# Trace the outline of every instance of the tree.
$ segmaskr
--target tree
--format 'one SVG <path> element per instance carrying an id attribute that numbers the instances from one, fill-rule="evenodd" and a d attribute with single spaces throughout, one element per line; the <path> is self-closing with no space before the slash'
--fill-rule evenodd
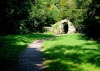
<path id="1" fill-rule="evenodd" d="M 20 32 L 21 31 L 20 27 L 22 27 L 22 23 L 25 24 L 25 23 L 29 17 L 29 14 L 32 3 L 31 0 L 16 0 L 18 1 L 14 0 L 4 0 L 6 1 L 2 0 L 1 0 L 0 4 L 1 3 L 0 9 L 1 7 L 1 13 L 2 15 L 0 17 L 0 24 L 1 22 L 0 26 L 2 26 L 2 29 L 0 29 L 0 33 L 8 34 L 11 33 L 17 33 L 19 31 Z"/>
<path id="2" fill-rule="evenodd" d="M 73 22 L 77 29 L 78 28 L 79 33 L 80 28 L 84 26 L 82 22 L 83 22 L 84 16 L 84 15 L 86 12 L 88 6 L 91 1 L 92 0 L 85 0 L 87 1 L 83 0 L 0 0 L 0 12 L 1 10 L 0 17 L 0 33 L 7 33 L 5 34 L 14 33 L 12 34 L 19 33 L 26 33 L 35 32 L 40 31 L 38 32 L 43 32 L 43 27 L 46 26 L 52 26 L 50 25 L 55 24 L 55 22 L 59 21 L 63 19 L 68 19 Z M 96 18 L 98 18 L 97 16 Z"/>
<path id="3" fill-rule="evenodd" d="M 89 6 L 88 9 L 87 14 L 84 21 L 85 25 L 84 23 L 85 27 L 84 33 L 88 34 L 87 35 L 97 39 L 98 38 L 100 37 L 100 31 L 99 33 L 100 27 L 100 1 L 98 0 L 92 0 L 92 2 Z"/>

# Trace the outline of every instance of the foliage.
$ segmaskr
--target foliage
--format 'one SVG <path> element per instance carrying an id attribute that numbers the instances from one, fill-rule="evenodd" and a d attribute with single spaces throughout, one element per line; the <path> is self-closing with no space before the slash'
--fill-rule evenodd
<path id="1" fill-rule="evenodd" d="M 100 10 L 99 12 L 100 6 L 100 1 L 92 0 L 92 3 L 89 5 L 87 13 L 85 17 L 84 23 L 85 27 L 84 32 L 85 33 L 89 36 L 97 39 L 100 37 L 100 32 L 98 32 L 100 29 Z"/>
<path id="2" fill-rule="evenodd" d="M 86 13 L 88 5 L 91 3 L 91 0 L 86 0 L 88 1 L 82 0 L 73 0 L 75 1 L 71 0 L 62 0 L 58 1 L 55 5 L 55 7 L 56 5 L 60 12 L 59 15 L 60 20 L 65 19 L 67 19 L 74 23 L 75 26 L 77 30 L 77 32 L 81 32 L 82 33 L 84 29 L 83 20 L 84 22 L 84 17 Z"/>
<path id="3" fill-rule="evenodd" d="M 99 31 L 100 16 L 99 18 L 100 14 L 99 13 L 100 3 L 99 1 L 89 0 L 16 0 L 0 0 L 0 12 L 1 10 L 0 17 L 0 34 L 10 34 L 21 33 L 21 34 L 25 33 L 40 32 L 44 32 L 43 29 L 44 31 L 43 27 L 48 26 L 50 26 L 56 22 L 57 22 L 63 19 L 67 19 L 74 23 L 75 26 L 77 30 L 77 32 L 86 33 L 90 35 L 94 34 L 93 37 L 98 36 L 100 35 L 100 33 L 97 32 L 98 29 Z M 95 26 L 96 28 L 93 27 Z"/>
<path id="4" fill-rule="evenodd" d="M 24 33 L 28 33 L 38 31 L 42 32 L 42 30 L 43 26 L 48 25 L 48 20 L 46 19 L 50 19 L 49 22 L 49 24 L 51 24 L 50 22 L 55 23 L 51 21 L 54 21 L 54 18 L 53 17 L 55 16 L 49 17 L 49 15 L 47 15 L 47 4 L 50 2 L 43 0 L 22 0 L 24 1 L 20 0 L 15 1 L 17 0 L 5 0 L 7 1 L 1 0 L 0 3 L 0 12 L 1 10 L 0 17 L 0 24 L 1 22 L 0 27 L 0 34 L 4 34 L 2 33 L 6 34 L 15 33 L 13 34 L 18 33 L 22 33 L 20 34 Z"/>
<path id="5" fill-rule="evenodd" d="M 5 2 L 2 0 L 1 1 L 2 5 L 1 3 L 2 6 L 0 7 L 3 14 L 4 11 L 4 14 L 0 16 L 1 17 L 0 22 L 2 27 L 0 28 L 2 28 L 1 31 L 3 33 L 15 33 L 18 31 L 16 30 L 21 31 L 20 27 L 23 28 L 22 24 L 23 26 L 27 20 L 28 20 L 29 16 L 30 9 L 32 4 L 31 1 L 32 0 L 22 0 L 24 1 L 20 0 L 15 1 L 17 0 L 6 0 Z M 3 3 L 4 5 L 5 8 L 3 8 Z"/>
<path id="6" fill-rule="evenodd" d="M 73 10 L 70 9 L 68 13 L 69 13 L 68 17 L 74 24 L 76 28 L 77 32 L 83 33 L 82 32 L 82 31 L 84 28 L 83 24 L 84 18 L 84 14 L 86 13 L 86 9 L 71 9 Z"/>
<path id="7" fill-rule="evenodd" d="M 92 1 L 93 0 L 76 0 L 77 8 L 82 9 L 86 9 L 88 6 Z"/>
<path id="8" fill-rule="evenodd" d="M 69 34 L 71 35 L 66 35 L 60 36 L 50 40 L 44 42 L 43 46 L 43 50 L 42 50 L 46 59 L 45 63 L 46 65 L 45 71 L 99 71 L 100 69 L 100 62 L 99 64 L 100 58 L 100 44 L 95 41 L 93 41 L 93 40 L 89 38 L 84 35 L 80 34 Z"/>
<path id="9" fill-rule="evenodd" d="M 59 34 L 60 33 L 59 30 L 60 32 L 59 26 L 60 22 L 59 22 L 55 23 L 55 24 L 51 26 L 51 32 L 56 33 L 54 34 Z"/>

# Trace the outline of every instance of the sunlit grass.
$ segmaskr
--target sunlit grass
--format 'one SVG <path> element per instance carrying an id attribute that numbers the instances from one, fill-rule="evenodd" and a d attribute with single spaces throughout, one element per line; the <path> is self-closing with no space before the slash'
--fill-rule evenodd
<path id="1" fill-rule="evenodd" d="M 92 41 L 94 40 L 88 38 L 84 35 L 78 34 L 71 34 L 69 35 L 65 35 L 57 37 L 51 40 L 45 41 L 43 45 L 43 52 L 46 59 L 45 63 L 46 65 L 45 71 L 100 71 L 100 44 L 95 41 Z"/>
<path id="2" fill-rule="evenodd" d="M 47 34 L 26 34 L 28 35 L 22 34 L 24 35 L 12 35 L 0 36 L 0 66 L 1 70 L 0 71 L 16 71 L 14 70 L 18 60 L 18 56 L 20 55 L 23 50 L 24 52 L 24 50 L 30 42 L 34 41 L 38 39 L 41 39 L 50 37 L 53 35 Z"/>

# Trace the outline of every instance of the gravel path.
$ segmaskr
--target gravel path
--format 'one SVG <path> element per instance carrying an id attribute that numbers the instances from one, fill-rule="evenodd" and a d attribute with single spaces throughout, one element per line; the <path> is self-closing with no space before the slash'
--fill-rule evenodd
<path id="1" fill-rule="evenodd" d="M 34 42 L 33 42 L 30 44 L 29 44 L 28 48 L 24 51 L 20 57 L 17 68 L 17 71 L 43 71 L 44 65 L 44 60 L 41 50 L 43 40 L 38 40 Z"/>

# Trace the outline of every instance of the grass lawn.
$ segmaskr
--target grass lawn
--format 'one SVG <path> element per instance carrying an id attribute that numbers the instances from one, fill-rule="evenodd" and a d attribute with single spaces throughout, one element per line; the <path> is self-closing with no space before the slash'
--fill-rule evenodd
<path id="1" fill-rule="evenodd" d="M 45 63 L 46 65 L 45 71 L 100 71 L 100 43 L 89 39 L 83 35 L 79 34 L 69 34 L 71 35 L 66 35 L 60 36 L 50 40 L 45 41 L 43 45 L 43 50 L 42 50 L 46 59 Z"/>
<path id="2" fill-rule="evenodd" d="M 52 36 L 53 35 L 45 34 L 28 34 L 26 35 L 14 35 L 0 36 L 0 71 L 16 71 L 13 69 L 15 69 L 18 59 L 18 57 L 22 51 L 26 48 L 29 43 L 35 40 L 45 38 Z"/>

